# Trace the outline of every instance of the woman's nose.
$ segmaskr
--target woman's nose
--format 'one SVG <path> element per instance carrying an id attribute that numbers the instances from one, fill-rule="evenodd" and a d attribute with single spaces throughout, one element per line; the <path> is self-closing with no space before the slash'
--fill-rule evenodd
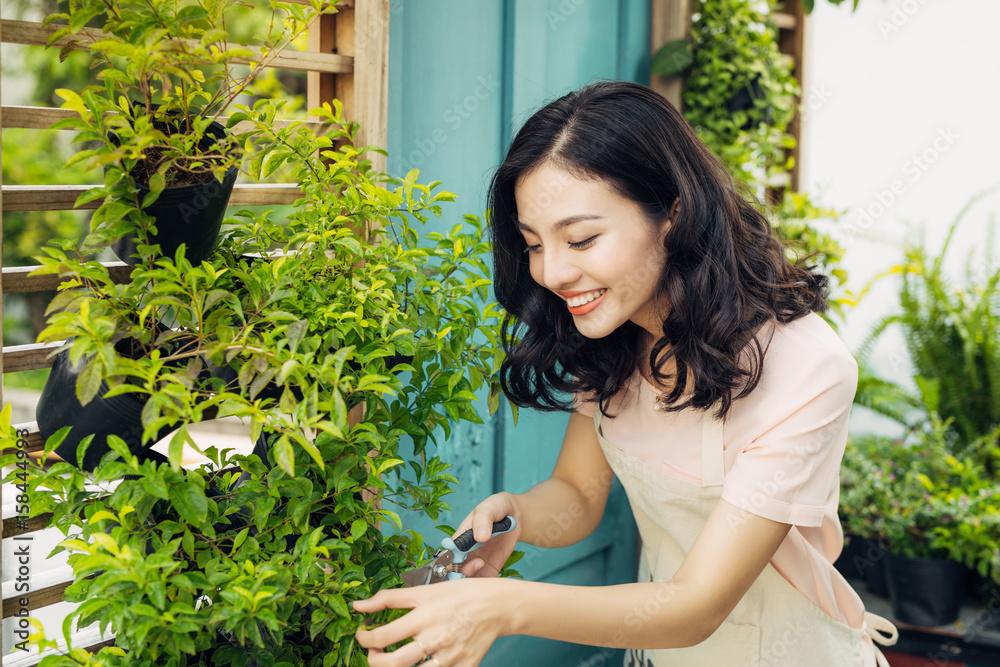
<path id="1" fill-rule="evenodd" d="M 537 260 L 539 265 L 535 279 L 541 285 L 551 290 L 562 290 L 569 289 L 578 283 L 582 275 L 582 271 L 571 255 L 561 249 L 543 250 Z"/>

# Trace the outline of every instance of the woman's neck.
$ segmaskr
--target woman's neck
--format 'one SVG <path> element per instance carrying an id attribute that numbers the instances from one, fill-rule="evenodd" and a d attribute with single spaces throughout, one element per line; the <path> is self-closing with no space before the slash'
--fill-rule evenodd
<path id="1" fill-rule="evenodd" d="M 640 335 L 640 343 L 639 347 L 641 351 L 637 360 L 637 370 L 649 383 L 663 392 L 668 392 L 673 388 L 674 382 L 671 378 L 667 387 L 654 379 L 650 363 L 650 355 L 657 339 L 648 331 L 642 331 Z M 662 372 L 671 377 L 676 373 L 676 359 L 672 356 L 664 362 Z M 663 358 L 670 350 L 669 343 L 658 353 L 658 359 Z M 688 386 L 690 386 L 690 372 Z"/>

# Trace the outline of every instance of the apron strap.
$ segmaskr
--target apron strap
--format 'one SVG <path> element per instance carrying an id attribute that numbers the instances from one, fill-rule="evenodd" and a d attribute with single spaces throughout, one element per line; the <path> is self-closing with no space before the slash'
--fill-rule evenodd
<path id="1" fill-rule="evenodd" d="M 723 422 L 713 416 L 718 405 L 714 405 L 703 412 L 702 425 L 702 445 L 701 449 L 702 485 L 722 485 L 725 474 L 724 451 Z"/>
<path id="2" fill-rule="evenodd" d="M 866 611 L 864 614 L 864 623 L 862 627 L 862 632 L 867 632 L 873 641 L 883 646 L 892 646 L 896 644 L 899 636 L 898 630 L 894 624 L 885 618 L 871 612 Z"/>
<path id="3" fill-rule="evenodd" d="M 864 622 L 862 628 L 863 633 L 871 638 L 874 643 L 884 646 L 892 646 L 896 644 L 898 639 L 898 630 L 895 625 L 883 617 L 867 611 L 864 614 Z M 890 667 L 889 662 L 876 645 L 875 647 L 876 660 L 878 667 Z"/>

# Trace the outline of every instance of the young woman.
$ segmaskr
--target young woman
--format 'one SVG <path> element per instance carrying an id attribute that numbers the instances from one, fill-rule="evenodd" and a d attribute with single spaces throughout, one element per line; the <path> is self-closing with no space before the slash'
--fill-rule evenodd
<path id="1" fill-rule="evenodd" d="M 789 264 L 766 219 L 743 194 L 675 108 L 649 88 L 625 82 L 603 82 L 564 96 L 535 113 L 516 136 L 491 185 L 496 297 L 505 309 L 503 387 L 509 399 L 520 406 L 572 412 L 553 476 L 522 494 L 499 493 L 481 502 L 457 528 L 487 541 L 492 522 L 512 514 L 518 528 L 479 548 L 464 569 L 468 579 L 406 589 L 384 590 L 354 606 L 360 613 L 395 607 L 413 610 L 394 622 L 356 633 L 373 667 L 399 667 L 422 662 L 439 667 L 475 666 L 500 635 L 524 634 L 598 646 L 628 648 L 627 665 L 870 667 L 887 664 L 872 642 L 895 643 L 895 627 L 865 611 L 858 596 L 832 566 L 843 545 L 837 513 L 838 476 L 857 379 L 857 363 L 818 312 L 826 308 L 827 280 L 810 268 Z M 602 587 L 565 586 L 494 577 L 518 541 L 548 547 L 571 545 L 590 534 L 601 519 L 613 475 L 627 492 L 644 545 L 637 583 Z M 390 653 L 382 649 L 412 637 L 413 641 Z"/>

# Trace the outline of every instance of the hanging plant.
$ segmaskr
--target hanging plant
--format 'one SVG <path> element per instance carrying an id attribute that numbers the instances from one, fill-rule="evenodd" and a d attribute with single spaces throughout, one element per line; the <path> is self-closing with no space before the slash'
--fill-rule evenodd
<path id="1" fill-rule="evenodd" d="M 795 114 L 800 90 L 788 60 L 779 50 L 776 37 L 777 29 L 771 17 L 774 7 L 771 3 L 748 3 L 743 0 L 702 0 L 696 7 L 688 37 L 665 44 L 653 58 L 652 72 L 660 75 L 681 74 L 685 75 L 682 102 L 684 115 L 736 178 L 758 190 L 793 166 L 785 151 L 795 146 L 795 139 L 785 131 Z"/>
<path id="2" fill-rule="evenodd" d="M 787 180 L 787 172 L 795 166 L 789 151 L 795 147 L 795 137 L 786 131 L 797 110 L 801 92 L 788 57 L 780 52 L 773 15 L 781 5 L 769 0 L 751 3 L 744 0 L 699 0 L 692 18 L 692 24 L 687 37 L 665 43 L 652 58 L 651 71 L 658 75 L 684 75 L 682 98 L 683 114 L 716 155 L 720 157 L 730 174 L 763 200 L 768 188 L 782 186 Z M 786 191 L 769 212 L 776 231 L 786 244 L 790 261 L 812 260 L 843 287 L 848 274 L 839 266 L 845 249 L 833 238 L 809 225 L 808 220 L 825 217 L 836 218 L 840 212 L 814 204 L 806 193 Z M 841 315 L 845 300 L 838 296 L 831 299 L 832 312 Z"/>

